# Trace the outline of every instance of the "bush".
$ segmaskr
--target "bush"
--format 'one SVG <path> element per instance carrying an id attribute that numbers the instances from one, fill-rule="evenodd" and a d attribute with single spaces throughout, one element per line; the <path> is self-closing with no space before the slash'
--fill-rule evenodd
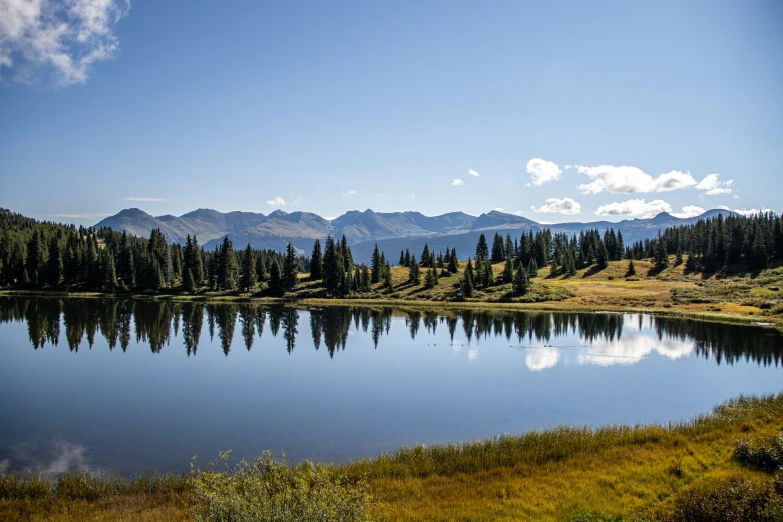
<path id="1" fill-rule="evenodd" d="M 783 433 L 776 436 L 761 440 L 743 440 L 735 442 L 735 458 L 742 463 L 764 471 L 772 472 L 783 468 Z"/>
<path id="2" fill-rule="evenodd" d="M 780 496 L 775 494 L 770 483 L 759 483 L 738 478 L 732 478 L 703 484 L 685 492 L 677 498 L 674 514 L 664 519 L 673 522 L 769 522 L 780 519 L 776 517 L 775 512 L 780 506 Z"/>
<path id="3" fill-rule="evenodd" d="M 334 469 L 305 461 L 293 468 L 272 458 L 271 452 L 267 451 L 253 463 L 242 461 L 233 469 L 229 469 L 227 462 L 229 451 L 220 455 L 226 466 L 224 471 L 217 471 L 214 465 L 207 469 L 193 469 L 190 501 L 192 513 L 196 522 L 226 522 L 297 521 L 304 520 L 360 522 L 368 520 L 370 500 L 363 481 L 351 484 L 337 476 Z"/>

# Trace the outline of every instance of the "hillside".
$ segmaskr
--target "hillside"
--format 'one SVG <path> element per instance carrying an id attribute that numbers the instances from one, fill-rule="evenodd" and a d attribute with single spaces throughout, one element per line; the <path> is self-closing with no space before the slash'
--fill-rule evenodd
<path id="1" fill-rule="evenodd" d="M 460 212 L 454 212 L 436 216 L 426 216 L 417 212 L 403 212 L 381 213 L 368 209 L 364 211 L 350 211 L 330 221 L 316 214 L 298 211 L 289 213 L 279 210 L 266 215 L 260 213 L 242 212 L 223 213 L 209 209 L 201 209 L 179 216 L 167 215 L 155 217 L 137 208 L 124 210 L 97 223 L 95 227 L 110 227 L 114 230 L 147 237 L 152 229 L 159 227 L 169 241 L 183 244 L 187 235 L 197 235 L 204 248 L 211 249 L 227 234 L 238 248 L 249 243 L 255 248 L 283 250 L 289 241 L 302 253 L 309 253 L 316 238 L 322 239 L 329 235 L 337 237 L 345 235 L 358 262 L 368 262 L 375 243 L 394 260 L 401 249 L 409 248 L 413 252 L 421 251 L 425 243 L 436 251 L 454 247 L 463 255 L 471 255 L 481 232 L 491 237 L 496 232 L 517 238 L 521 233 L 546 228 L 571 235 L 590 229 L 604 230 L 610 227 L 621 231 L 627 244 L 655 236 L 659 230 L 694 223 L 700 219 L 731 214 L 724 210 L 710 210 L 700 216 L 682 219 L 663 212 L 654 218 L 626 220 L 615 223 L 607 221 L 545 225 L 521 216 L 495 211 L 473 216 Z"/>

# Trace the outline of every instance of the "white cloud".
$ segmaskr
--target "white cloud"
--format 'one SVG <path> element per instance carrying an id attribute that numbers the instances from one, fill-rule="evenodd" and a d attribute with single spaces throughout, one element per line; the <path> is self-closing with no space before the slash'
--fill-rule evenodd
<path id="1" fill-rule="evenodd" d="M 531 206 L 531 209 L 536 212 L 566 214 L 568 215 L 579 214 L 581 210 L 581 205 L 571 198 L 565 198 L 561 199 L 555 198 L 548 198 L 545 204 L 539 207 Z"/>
<path id="2" fill-rule="evenodd" d="M 411 196 L 411 199 L 415 199 L 416 197 L 415 193 L 414 195 L 413 193 Z"/>
<path id="3" fill-rule="evenodd" d="M 107 216 L 110 214 L 102 213 L 76 213 L 70 214 L 66 213 L 64 214 L 54 214 L 51 216 L 57 217 L 73 219 L 95 219 Z"/>
<path id="4" fill-rule="evenodd" d="M 504 208 L 499 207 L 495 207 L 497 208 L 494 208 L 494 210 L 500 212 L 504 212 Z"/>
<path id="5" fill-rule="evenodd" d="M 123 200 L 131 201 L 148 202 L 162 202 L 167 200 L 165 199 L 147 197 L 124 197 Z"/>
<path id="6" fill-rule="evenodd" d="M 528 186 L 540 186 L 545 183 L 551 181 L 558 180 L 562 172 L 560 169 L 555 163 L 538 158 L 534 158 L 529 160 L 526 166 L 526 172 L 531 174 L 532 179 Z"/>
<path id="7" fill-rule="evenodd" d="M 514 214 L 518 216 L 522 216 L 525 214 L 522 211 L 518 210 L 519 211 L 515 211 Z"/>
<path id="8" fill-rule="evenodd" d="M 672 213 L 673 216 L 684 219 L 698 216 L 704 213 L 706 209 L 693 205 L 683 206 L 681 212 L 677 213 Z"/>
<path id="9" fill-rule="evenodd" d="M 731 209 L 727 206 L 723 205 L 724 206 L 719 206 L 715 207 L 718 209 L 725 210 L 729 210 Z"/>
<path id="10" fill-rule="evenodd" d="M 355 190 L 348 190 L 342 195 L 345 197 L 349 197 L 354 195 L 358 192 Z"/>
<path id="11" fill-rule="evenodd" d="M 469 169 L 468 173 L 473 176 L 477 177 L 481 175 L 476 171 L 472 169 Z"/>
<path id="12" fill-rule="evenodd" d="M 596 194 L 605 190 L 611 193 L 629 194 L 657 192 L 666 192 L 696 186 L 697 182 L 689 172 L 683 172 L 674 170 L 654 178 L 637 167 L 604 165 L 593 167 L 577 165 L 571 167 L 591 178 L 592 182 L 576 187 L 582 192 L 588 194 Z"/>
<path id="13" fill-rule="evenodd" d="M 736 199 L 740 199 L 740 197 L 737 193 L 733 194 L 732 198 L 736 200 Z"/>
<path id="14" fill-rule="evenodd" d="M 540 371 L 554 367 L 560 359 L 560 353 L 559 349 L 552 347 L 537 347 L 529 350 L 526 356 L 525 362 L 527 367 L 530 371 Z"/>
<path id="15" fill-rule="evenodd" d="M 746 216 L 756 215 L 757 214 L 771 212 L 772 210 L 767 208 L 757 209 L 754 208 L 750 209 L 735 209 L 734 212 Z"/>
<path id="16" fill-rule="evenodd" d="M 331 221 L 337 218 L 338 217 L 324 217 L 325 220 Z"/>
<path id="17" fill-rule="evenodd" d="M 267 201 L 267 205 L 272 208 L 276 208 L 285 207 L 286 203 L 284 199 L 280 196 L 276 196 L 273 200 L 269 200 Z"/>
<path id="18" fill-rule="evenodd" d="M 735 180 L 719 181 L 719 174 L 708 174 L 703 180 L 696 185 L 696 189 L 704 191 L 704 195 L 721 195 L 730 194 L 732 191 L 731 187 Z"/>
<path id="19" fill-rule="evenodd" d="M 632 199 L 624 202 L 616 202 L 601 206 L 596 210 L 595 214 L 599 216 L 626 216 L 648 218 L 653 217 L 662 212 L 671 212 L 672 208 L 669 204 L 662 200 L 655 200 L 648 203 L 643 199 Z"/>
<path id="20" fill-rule="evenodd" d="M 0 65 L 10 69 L 14 80 L 26 83 L 34 83 L 42 81 L 59 86 L 67 86 L 86 82 L 91 66 L 96 62 L 113 59 L 119 47 L 119 41 L 114 32 L 114 27 L 130 10 L 130 0 L 71 0 L 64 2 L 60 0 L 0 0 Z"/>
<path id="21" fill-rule="evenodd" d="M 453 180 L 452 185 L 455 186 L 460 186 L 464 185 L 464 183 L 461 179 L 457 178 Z"/>

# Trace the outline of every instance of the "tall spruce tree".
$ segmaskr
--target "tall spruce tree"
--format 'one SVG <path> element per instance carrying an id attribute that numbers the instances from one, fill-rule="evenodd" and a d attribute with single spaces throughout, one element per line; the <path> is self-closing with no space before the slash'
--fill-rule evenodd
<path id="1" fill-rule="evenodd" d="M 284 291 L 289 291 L 293 290 L 297 283 L 297 274 L 298 270 L 296 257 L 296 253 L 294 247 L 291 243 L 288 243 L 284 263 L 282 280 Z"/>
<path id="2" fill-rule="evenodd" d="M 527 272 L 520 263 L 515 274 L 512 286 L 513 293 L 518 296 L 526 295 L 530 289 L 530 284 Z"/>
<path id="3" fill-rule="evenodd" d="M 324 269 L 323 258 L 320 241 L 319 239 L 315 239 L 310 262 L 310 280 L 322 280 Z"/>
<path id="4" fill-rule="evenodd" d="M 464 271 L 460 287 L 463 298 L 469 298 L 473 296 L 474 291 L 472 267 L 472 263 L 468 262 Z"/>
<path id="5" fill-rule="evenodd" d="M 486 238 L 484 234 L 482 233 L 479 238 L 476 248 L 476 258 L 480 260 L 485 260 L 489 258 L 489 250 Z"/>
<path id="6" fill-rule="evenodd" d="M 249 242 L 243 254 L 241 271 L 242 269 L 241 283 L 241 287 L 244 288 L 245 292 L 250 292 L 255 288 L 257 281 L 257 273 L 255 263 L 255 255 Z"/>
<path id="7" fill-rule="evenodd" d="M 416 259 L 415 255 L 411 257 L 409 268 L 409 276 L 408 281 L 415 285 L 420 285 L 420 267 Z"/>
<path id="8" fill-rule="evenodd" d="M 237 286 L 238 268 L 235 254 L 232 242 L 226 234 L 221 246 L 219 255 L 218 272 L 217 276 L 220 289 L 224 291 L 232 291 L 236 290 Z"/>

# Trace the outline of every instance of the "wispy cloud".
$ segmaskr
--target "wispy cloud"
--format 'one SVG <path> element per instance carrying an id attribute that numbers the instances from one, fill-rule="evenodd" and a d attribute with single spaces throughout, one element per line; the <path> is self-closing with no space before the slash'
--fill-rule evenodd
<path id="1" fill-rule="evenodd" d="M 617 194 L 629 194 L 659 192 L 667 192 L 689 187 L 696 186 L 697 182 L 689 172 L 683 172 L 674 170 L 660 175 L 656 178 L 633 166 L 624 166 L 602 165 L 595 167 L 590 167 L 579 165 L 569 165 L 568 168 L 574 168 L 580 173 L 588 176 L 593 181 L 576 187 L 584 194 L 596 194 L 604 191 Z"/>
<path id="2" fill-rule="evenodd" d="M 354 195 L 358 192 L 355 190 L 348 190 L 342 195 L 345 197 L 349 197 Z"/>
<path id="3" fill-rule="evenodd" d="M 495 207 L 497 208 L 494 208 L 494 210 L 500 212 L 504 212 L 504 208 L 499 207 Z"/>
<path id="4" fill-rule="evenodd" d="M 531 209 L 536 212 L 547 213 L 557 213 L 567 215 L 579 214 L 581 211 L 581 205 L 571 198 L 566 197 L 561 199 L 555 198 L 548 198 L 545 204 L 539 207 L 531 206 Z"/>
<path id="5" fill-rule="evenodd" d="M 601 206 L 596 210 L 595 214 L 599 216 L 624 216 L 648 218 L 653 217 L 662 212 L 671 212 L 672 208 L 668 203 L 662 200 L 656 200 L 647 202 L 643 199 L 632 199 L 624 202 L 616 202 Z"/>
<path id="6" fill-rule="evenodd" d="M 677 213 L 672 212 L 672 215 L 679 218 L 689 218 L 698 216 L 704 213 L 705 209 L 701 207 L 694 205 L 683 206 L 681 212 Z"/>
<path id="7" fill-rule="evenodd" d="M 480 176 L 479 172 L 473 169 L 469 169 L 468 171 L 469 175 L 476 177 Z"/>
<path id="8" fill-rule="evenodd" d="M 43 83 L 61 87 L 86 82 L 93 63 L 113 59 L 119 47 L 119 41 L 114 32 L 115 26 L 130 10 L 130 0 L 70 0 L 66 2 L 59 0 L 1 0 L 0 5 L 0 66 L 10 69 L 12 80 L 24 83 Z"/>
<path id="9" fill-rule="evenodd" d="M 749 209 L 735 209 L 734 212 L 746 216 L 756 215 L 757 214 L 770 212 L 773 210 L 766 208 L 759 209 L 753 208 Z"/>
<path id="10" fill-rule="evenodd" d="M 160 202 L 167 201 L 166 199 L 147 197 L 125 197 L 121 199 L 128 201 L 149 202 Z"/>
<path id="11" fill-rule="evenodd" d="M 719 181 L 719 174 L 712 173 L 714 174 L 709 174 L 700 182 L 696 185 L 696 189 L 704 191 L 703 195 L 724 195 L 732 193 L 732 186 L 735 181 L 733 179 L 725 181 Z"/>
<path id="12" fill-rule="evenodd" d="M 457 178 L 453 180 L 452 185 L 455 186 L 460 186 L 464 185 L 464 183 L 461 179 Z"/>
<path id="13" fill-rule="evenodd" d="M 531 182 L 526 185 L 528 186 L 540 186 L 545 183 L 551 181 L 558 180 L 562 172 L 560 168 L 555 163 L 538 158 L 534 158 L 529 160 L 526 166 L 526 172 L 531 174 Z"/>
<path id="14" fill-rule="evenodd" d="M 266 202 L 269 207 L 274 208 L 278 208 L 285 207 L 286 203 L 284 199 L 280 196 L 276 196 L 275 198 Z"/>

